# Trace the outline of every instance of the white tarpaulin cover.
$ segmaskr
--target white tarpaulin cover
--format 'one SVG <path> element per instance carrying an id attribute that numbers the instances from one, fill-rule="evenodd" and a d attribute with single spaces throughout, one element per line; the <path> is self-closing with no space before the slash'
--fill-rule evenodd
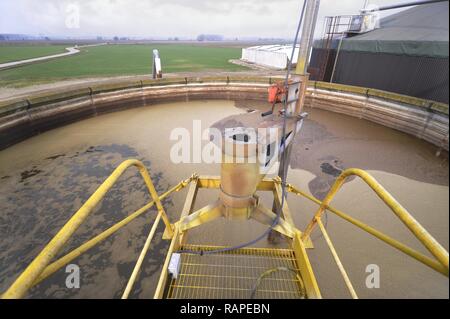
<path id="1" fill-rule="evenodd" d="M 254 63 L 260 65 L 277 69 L 286 69 L 290 58 L 292 53 L 293 45 L 264 45 L 260 46 L 255 46 L 247 48 L 242 48 L 242 55 L 241 59 L 247 62 Z M 296 46 L 293 61 L 294 65 L 297 62 L 299 46 Z"/>

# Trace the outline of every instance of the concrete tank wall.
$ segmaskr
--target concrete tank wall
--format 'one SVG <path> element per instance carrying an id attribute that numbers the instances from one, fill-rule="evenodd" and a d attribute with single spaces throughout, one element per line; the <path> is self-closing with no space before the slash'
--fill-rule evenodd
<path id="1" fill-rule="evenodd" d="M 267 97 L 267 88 L 275 79 L 267 77 L 211 77 L 209 78 L 185 78 L 131 81 L 54 91 L 32 95 L 27 98 L 20 98 L 0 102 L 0 149 L 3 149 L 29 137 L 59 126 L 105 113 L 136 107 L 172 101 L 184 101 L 206 99 L 252 100 L 265 101 Z M 449 147 L 448 134 L 448 105 L 370 89 L 318 82 L 311 82 L 308 88 L 305 104 L 310 107 L 314 107 L 365 119 L 402 131 L 427 141 L 448 151 Z"/>
<path id="2" fill-rule="evenodd" d="M 445 150 L 449 151 L 449 120 L 448 105 L 416 98 L 378 90 L 334 84 L 322 82 L 315 82 L 308 89 L 305 105 L 364 119 L 401 131 L 427 141 Z"/>

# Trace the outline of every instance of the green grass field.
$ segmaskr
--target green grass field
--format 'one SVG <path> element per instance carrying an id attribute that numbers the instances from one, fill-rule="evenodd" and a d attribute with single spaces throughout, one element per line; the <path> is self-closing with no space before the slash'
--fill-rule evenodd
<path id="1" fill-rule="evenodd" d="M 0 45 L 0 64 L 3 63 L 33 58 L 49 55 L 61 53 L 65 52 L 65 45 L 10 45 Z"/>
<path id="2" fill-rule="evenodd" d="M 192 72 L 218 70 L 235 71 L 246 70 L 246 68 L 229 63 L 228 60 L 239 58 L 241 54 L 241 49 L 232 47 L 215 47 L 185 44 L 157 44 L 153 45 L 111 45 L 85 48 L 79 54 L 11 69 L 0 71 L 0 87 L 17 87 L 66 79 L 88 77 L 101 77 L 127 75 L 138 75 L 151 74 L 152 66 L 152 49 L 158 48 L 162 61 L 163 73 L 184 72 Z"/>

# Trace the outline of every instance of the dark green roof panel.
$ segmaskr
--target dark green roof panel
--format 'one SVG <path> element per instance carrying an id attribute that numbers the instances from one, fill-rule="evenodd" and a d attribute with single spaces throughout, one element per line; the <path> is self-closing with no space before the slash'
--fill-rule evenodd
<path id="1" fill-rule="evenodd" d="M 386 53 L 419 56 L 441 57 L 448 58 L 449 52 L 449 1 L 440 2 L 416 6 L 412 8 L 384 18 L 380 22 L 380 28 L 373 31 L 343 40 L 342 46 L 342 50 L 351 51 L 358 51 Z"/>

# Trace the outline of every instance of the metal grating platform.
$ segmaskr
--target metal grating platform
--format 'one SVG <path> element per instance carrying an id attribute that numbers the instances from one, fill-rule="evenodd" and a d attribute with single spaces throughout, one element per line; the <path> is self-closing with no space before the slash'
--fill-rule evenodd
<path id="1" fill-rule="evenodd" d="M 285 267 L 298 271 L 293 250 L 288 249 L 244 248 L 234 251 L 209 255 L 203 255 L 183 253 L 181 257 L 181 269 L 178 279 L 170 279 L 166 298 L 194 299 L 198 298 L 203 299 L 211 298 L 218 299 L 227 298 L 231 299 L 236 298 L 243 299 L 250 298 L 252 289 L 260 276 L 266 271 L 275 267 Z M 255 299 L 291 299 L 303 298 L 298 279 L 293 272 L 283 271 L 278 271 L 262 279 L 255 295 Z M 213 250 L 221 247 L 209 246 L 185 245 L 181 249 L 192 250 Z"/>

